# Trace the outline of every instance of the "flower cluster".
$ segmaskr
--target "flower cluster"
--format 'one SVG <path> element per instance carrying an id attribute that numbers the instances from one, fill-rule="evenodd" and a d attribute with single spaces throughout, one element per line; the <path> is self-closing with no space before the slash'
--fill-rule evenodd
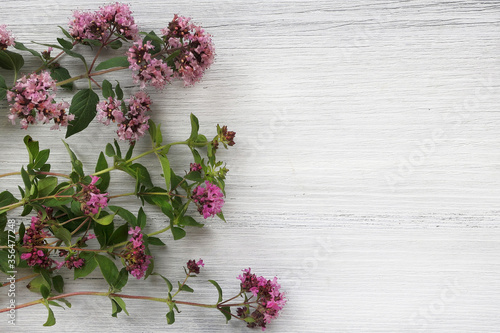
<path id="1" fill-rule="evenodd" d="M 111 121 L 117 123 L 118 127 L 117 133 L 120 140 L 127 140 L 131 143 L 136 141 L 145 134 L 149 127 L 148 123 L 151 100 L 149 96 L 141 90 L 124 102 L 129 105 L 125 111 L 121 101 L 112 97 L 108 97 L 108 100 L 98 103 L 97 108 L 97 118 L 102 124 L 109 125 Z"/>
<path id="2" fill-rule="evenodd" d="M 108 206 L 107 205 L 108 198 L 107 197 L 108 193 L 100 193 L 100 191 L 95 185 L 99 178 L 95 176 L 91 176 L 91 183 L 88 185 L 83 185 L 81 195 L 78 200 L 81 202 L 81 208 L 82 212 L 86 215 L 94 214 L 94 215 L 98 213 L 100 208 Z"/>
<path id="3" fill-rule="evenodd" d="M 45 244 L 45 240 L 49 235 L 43 230 L 44 226 L 43 222 L 39 216 L 33 216 L 31 220 L 31 224 L 29 228 L 25 232 L 23 239 L 23 246 L 30 248 L 30 252 L 28 252 L 21 254 L 21 259 L 26 260 L 29 266 L 33 266 L 37 265 L 43 268 L 48 268 L 53 265 L 53 260 L 49 258 L 47 254 L 41 249 L 37 248 L 37 246 L 41 246 Z"/>
<path id="4" fill-rule="evenodd" d="M 249 268 L 242 271 L 245 272 L 237 278 L 241 281 L 240 285 L 243 292 L 251 292 L 254 297 L 256 297 L 257 308 L 251 313 L 249 307 L 241 307 L 237 309 L 238 316 L 243 319 L 250 317 L 254 320 L 247 323 L 247 327 L 253 328 L 258 326 L 265 330 L 267 324 L 277 317 L 286 303 L 286 300 L 283 293 L 279 292 L 281 287 L 277 282 L 276 276 L 273 280 L 268 280 L 261 276 L 257 277 L 256 275 L 251 273 L 251 269 Z"/>
<path id="5" fill-rule="evenodd" d="M 85 263 L 85 259 L 81 258 L 80 258 L 76 255 L 70 254 L 72 255 L 68 255 L 68 251 L 64 250 L 59 250 L 59 256 L 62 257 L 66 257 L 64 261 L 57 264 L 57 268 L 59 269 L 64 266 L 65 266 L 69 269 L 76 268 L 82 268 Z"/>
<path id="6" fill-rule="evenodd" d="M 6 29 L 6 25 L 0 25 L 0 50 L 4 50 L 8 48 L 7 47 L 14 45 L 14 39 L 11 34 L 11 32 Z"/>
<path id="7" fill-rule="evenodd" d="M 234 138 L 236 134 L 234 131 L 228 131 L 227 126 L 225 125 L 221 128 L 218 124 L 217 127 L 217 131 L 218 135 L 217 136 L 212 142 L 214 149 L 217 149 L 220 141 L 223 144 L 226 149 L 228 147 L 226 146 L 231 146 L 235 145 Z"/>
<path id="8" fill-rule="evenodd" d="M 142 278 L 147 270 L 150 263 L 151 256 L 145 253 L 146 248 L 145 247 L 140 227 L 136 226 L 135 228 L 130 228 L 129 233 L 132 237 L 122 254 L 122 258 L 124 258 L 127 266 L 126 268 L 129 273 L 138 279 Z"/>
<path id="9" fill-rule="evenodd" d="M 87 39 L 103 41 L 107 41 L 109 37 L 116 33 L 130 40 L 134 40 L 138 38 L 138 29 L 131 12 L 129 6 L 125 4 L 116 3 L 105 6 L 94 12 L 85 12 L 75 11 L 72 19 L 69 24 L 69 32 L 74 39 L 78 42 L 86 42 L 83 40 Z"/>
<path id="10" fill-rule="evenodd" d="M 129 68 L 134 72 L 133 77 L 135 83 L 140 83 L 141 90 L 147 85 L 151 85 L 158 89 L 163 89 L 165 85 L 171 81 L 174 73 L 172 69 L 160 58 L 160 59 L 152 57 L 151 52 L 159 52 L 159 50 L 155 50 L 154 46 L 149 40 L 145 43 L 142 41 L 138 41 L 133 44 L 127 52 L 128 60 L 130 65 Z"/>
<path id="11" fill-rule="evenodd" d="M 224 203 L 223 194 L 220 188 L 216 185 L 212 184 L 208 181 L 205 181 L 205 187 L 198 186 L 194 189 L 191 197 L 193 201 L 198 207 L 198 212 L 206 219 L 211 216 L 215 216 L 217 214 L 221 212 Z"/>
<path id="12" fill-rule="evenodd" d="M 10 113 L 9 118 L 15 125 L 15 119 L 19 117 L 22 129 L 27 129 L 28 125 L 37 123 L 39 121 L 45 124 L 52 120 L 54 124 L 51 129 L 57 129 L 61 126 L 67 126 L 69 121 L 74 120 L 74 115 L 68 115 L 65 110 L 69 107 L 69 103 L 63 102 L 56 103 L 54 99 L 57 88 L 55 82 L 47 71 L 43 71 L 39 74 L 33 73 L 28 77 L 24 76 L 19 79 L 11 90 L 7 91 L 7 98 L 10 103 Z"/>
<path id="13" fill-rule="evenodd" d="M 190 163 L 190 172 L 198 172 L 202 171 L 202 166 L 200 164 L 196 163 Z"/>
<path id="14" fill-rule="evenodd" d="M 183 79 L 186 86 L 192 85 L 201 80 L 205 70 L 209 68 L 214 60 L 214 47 L 211 39 L 211 35 L 207 34 L 201 27 L 192 23 L 190 18 L 174 15 L 174 18 L 167 27 L 161 30 L 164 40 L 167 45 L 167 49 L 180 51 L 174 60 L 175 68 L 174 76 Z"/>
<path id="15" fill-rule="evenodd" d="M 199 274 L 200 270 L 200 266 L 203 267 L 204 267 L 204 263 L 202 259 L 201 259 L 196 262 L 195 260 L 189 260 L 187 263 L 187 267 L 189 272 L 188 274 L 192 273 Z"/>

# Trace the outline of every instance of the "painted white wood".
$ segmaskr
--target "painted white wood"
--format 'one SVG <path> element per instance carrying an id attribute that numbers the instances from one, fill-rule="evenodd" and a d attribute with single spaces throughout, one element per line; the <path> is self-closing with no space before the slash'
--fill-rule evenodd
<path id="1" fill-rule="evenodd" d="M 269 325 L 269 332 L 491 332 L 500 330 L 499 235 L 500 160 L 499 156 L 500 34 L 500 2 L 496 1 L 217 1 L 160 2 L 130 0 L 137 21 L 144 30 L 163 28 L 175 13 L 190 16 L 214 36 L 218 58 L 201 84 L 186 90 L 176 83 L 162 92 L 153 92 L 155 119 L 164 125 L 167 140 L 183 139 L 189 132 L 189 113 L 197 114 L 203 133 L 211 132 L 218 122 L 237 132 L 235 148 L 221 154 L 228 163 L 226 224 L 213 220 L 202 230 L 190 230 L 186 238 L 176 242 L 166 235 L 167 250 L 156 249 L 157 270 L 173 280 L 183 277 L 181 267 L 188 259 L 202 257 L 207 264 L 197 283 L 190 283 L 198 292 L 185 299 L 215 301 L 217 292 L 205 280 L 217 279 L 227 295 L 237 291 L 239 270 L 251 266 L 256 272 L 270 277 L 278 275 L 290 300 L 280 319 Z M 183 308 L 174 326 L 166 328 L 165 306 L 137 301 L 126 302 L 131 317 L 110 318 L 108 300 L 82 297 L 72 299 L 73 309 L 56 311 L 56 332 L 159 332 L 243 332 L 248 330 L 237 321 L 226 325 L 222 316 L 212 310 Z M 67 26 L 72 9 L 94 9 L 102 2 L 83 0 L 73 4 L 60 0 L 39 1 L 2 1 L 2 23 L 8 24 L 20 41 L 32 46 L 28 41 L 54 42 L 61 34 L 55 25 Z M 21 139 L 27 133 L 11 126 L 5 116 L 0 122 L 3 145 L 0 172 L 17 171 L 27 158 Z M 85 133 L 67 140 L 91 171 L 99 150 L 115 136 L 111 130 L 94 124 Z M 38 127 L 28 131 L 43 147 L 51 147 L 53 169 L 64 172 L 70 166 L 60 139 L 65 134 Z M 40 306 L 19 310 L 16 328 L 0 325 L 9 332 L 49 332 L 42 326 L 47 310 Z M 157 295 L 163 282 L 154 277 L 149 281 L 133 281 L 125 290 L 131 294 Z M 106 289 L 104 281 L 92 277 L 74 282 L 65 274 L 67 290 Z M 173 150 L 176 169 L 182 170 L 190 162 L 188 153 L 180 148 Z M 115 176 L 112 189 L 126 191 L 132 187 L 127 177 Z M 1 178 L 1 187 L 15 191 L 19 178 Z M 157 211 L 150 210 L 154 231 L 166 222 Z M 29 301 L 34 295 L 20 289 L 17 300 Z M 147 149 L 148 143 L 144 139 L 137 149 Z M 156 162 L 152 158 L 145 163 L 153 168 Z"/>

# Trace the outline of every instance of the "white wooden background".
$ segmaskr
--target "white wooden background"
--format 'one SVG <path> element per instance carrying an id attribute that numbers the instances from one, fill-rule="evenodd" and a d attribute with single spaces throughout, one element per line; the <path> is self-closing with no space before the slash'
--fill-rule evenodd
<path id="1" fill-rule="evenodd" d="M 186 137 L 190 111 L 199 117 L 203 133 L 212 133 L 218 122 L 237 132 L 235 148 L 221 154 L 229 166 L 225 212 L 228 223 L 211 220 L 203 230 L 189 230 L 187 238 L 174 242 L 169 235 L 163 236 L 169 247 L 156 250 L 157 270 L 173 280 L 182 278 L 182 266 L 189 258 L 204 258 L 206 265 L 196 283 L 189 283 L 198 292 L 186 299 L 214 302 L 217 292 L 206 280 L 218 280 L 228 296 L 237 291 L 239 270 L 251 266 L 257 274 L 279 277 L 290 301 L 279 320 L 268 326 L 270 332 L 500 332 L 499 186 L 500 182 L 500 100 L 500 1 L 256 1 L 129 1 L 142 30 L 163 28 L 175 13 L 192 17 L 214 35 L 218 58 L 201 84 L 187 90 L 175 83 L 162 93 L 153 91 L 155 120 L 163 124 L 169 141 Z M 111 318 L 108 299 L 72 298 L 73 309 L 57 310 L 55 332 L 247 332 L 245 326 L 235 320 L 226 325 L 221 314 L 213 310 L 183 308 L 174 326 L 166 328 L 165 306 L 138 301 L 127 301 L 130 317 Z M 82 0 L 72 4 L 61 0 L 1 1 L 1 22 L 9 25 L 18 39 L 33 47 L 29 40 L 52 42 L 61 35 L 56 25 L 66 26 L 73 9 L 95 9 L 101 1 Z M 9 125 L 5 102 L 0 123 L 3 143 L 0 172 L 17 171 L 27 158 L 21 139 L 27 133 Z M 89 130 L 68 140 L 91 172 L 96 155 L 115 134 L 95 123 Z M 19 310 L 16 328 L 7 327 L 4 315 L 0 328 L 9 332 L 47 332 L 44 306 Z M 69 166 L 60 138 L 65 134 L 38 127 L 28 132 L 44 146 L 53 148 L 52 163 L 55 170 L 66 171 Z M 164 283 L 154 276 L 148 281 L 132 281 L 125 290 L 131 294 L 157 295 Z M 106 284 L 96 274 L 76 283 L 66 274 L 67 291 L 106 289 Z M 173 149 L 176 169 L 182 170 L 190 160 L 185 149 Z M 127 177 L 115 176 L 112 189 L 126 191 L 132 187 Z M 155 210 L 149 210 L 154 231 L 166 222 Z M 1 187 L 15 191 L 19 178 L 1 178 Z M 33 295 L 20 289 L 17 301 L 31 300 Z M 146 149 L 148 143 L 143 139 L 138 149 Z M 154 158 L 145 163 L 156 169 Z"/>

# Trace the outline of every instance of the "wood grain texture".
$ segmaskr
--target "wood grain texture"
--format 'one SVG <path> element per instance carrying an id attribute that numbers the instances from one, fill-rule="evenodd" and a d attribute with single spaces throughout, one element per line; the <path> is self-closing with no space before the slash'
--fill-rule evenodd
<path id="1" fill-rule="evenodd" d="M 164 124 L 168 140 L 182 139 L 189 130 L 189 112 L 198 115 L 203 133 L 211 131 L 217 123 L 224 123 L 237 132 L 237 146 L 222 154 L 229 167 L 225 213 L 228 224 L 212 221 L 202 230 L 190 230 L 186 238 L 175 243 L 167 235 L 168 249 L 156 251 L 158 271 L 174 280 L 182 275 L 180 267 L 190 258 L 203 257 L 207 265 L 194 287 L 199 292 L 187 299 L 215 300 L 215 290 L 205 283 L 208 278 L 218 280 L 227 295 L 238 289 L 238 271 L 249 266 L 262 275 L 279 276 L 290 301 L 280 319 L 269 326 L 269 332 L 495 332 L 500 328 L 500 230 L 499 226 L 500 168 L 499 112 L 500 78 L 500 1 L 492 1 L 213 1 L 160 2 L 128 0 L 143 31 L 164 27 L 175 12 L 192 17 L 214 35 L 218 58 L 201 84 L 186 90 L 176 83 L 162 92 L 153 92 L 155 120 Z M 164 307 L 142 302 L 127 302 L 130 317 L 110 318 L 107 299 L 74 298 L 72 310 L 56 310 L 57 332 L 244 332 L 249 330 L 236 321 L 226 325 L 221 315 L 205 309 L 183 309 L 174 326 L 167 328 Z M 61 0 L 1 2 L 2 18 L 19 40 L 52 42 L 61 35 L 55 25 L 65 26 L 75 5 Z M 10 125 L 5 116 L 0 122 L 3 144 L 0 172 L 17 171 L 27 158 L 21 140 L 26 133 Z M 94 123 L 88 132 L 68 139 L 90 172 L 99 150 L 115 135 Z M 31 136 L 53 149 L 52 163 L 55 170 L 64 171 L 69 165 L 59 134 L 40 126 L 30 131 Z M 18 325 L 7 332 L 50 332 L 42 326 L 47 312 L 42 306 L 18 311 Z M 105 283 L 96 276 L 76 282 L 66 275 L 67 290 L 107 289 Z M 163 282 L 153 277 L 149 283 L 134 281 L 126 288 L 129 293 L 155 295 Z M 173 150 L 174 167 L 182 170 L 190 159 L 182 148 Z M 116 176 L 112 188 L 125 191 L 132 186 L 126 177 Z M 77 1 L 77 9 L 95 9 L 101 1 Z M 18 179 L 3 179 L 1 187 L 15 191 Z M 159 213 L 150 209 L 154 226 L 166 223 Z M 27 301 L 34 297 L 22 289 L 17 300 Z M 137 149 L 146 149 L 147 143 L 142 141 Z M 145 163 L 154 168 L 153 158 Z"/>

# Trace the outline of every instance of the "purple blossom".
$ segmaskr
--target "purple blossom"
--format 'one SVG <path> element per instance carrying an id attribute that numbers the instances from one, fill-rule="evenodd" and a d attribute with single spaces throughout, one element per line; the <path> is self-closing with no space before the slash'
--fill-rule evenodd
<path id="1" fill-rule="evenodd" d="M 6 29 L 6 25 L 0 25 L 0 50 L 4 50 L 8 48 L 7 47 L 14 45 L 14 39 L 11 34 L 11 32 Z"/>
<path id="2" fill-rule="evenodd" d="M 150 117 L 147 114 L 150 110 L 151 101 L 148 95 L 144 91 L 139 91 L 127 101 L 128 103 L 128 111 L 123 121 L 119 125 L 117 132 L 119 139 L 124 140 L 129 140 L 131 144 L 136 141 L 145 134 L 149 127 L 148 122 Z"/>
<path id="3" fill-rule="evenodd" d="M 121 109 L 121 101 L 112 97 L 108 97 L 108 101 L 102 101 L 98 103 L 96 109 L 97 109 L 97 113 L 96 117 L 98 121 L 106 125 L 110 125 L 110 122 L 115 122 L 119 124 L 123 122 L 125 118 Z"/>
<path id="4" fill-rule="evenodd" d="M 150 51 L 155 51 L 151 41 L 147 41 L 144 45 L 142 41 L 137 41 L 129 49 L 127 53 L 129 64 L 130 64 L 129 68 L 134 72 L 133 76 L 135 84 L 136 83 L 140 82 L 140 88 L 144 89 L 146 85 L 151 85 L 158 89 L 163 89 L 167 83 L 171 82 L 173 75 L 173 70 L 161 59 L 152 58 Z"/>
<path id="5" fill-rule="evenodd" d="M 88 185 L 83 185 L 82 188 L 80 199 L 82 212 L 86 215 L 94 214 L 93 215 L 98 213 L 100 208 L 107 206 L 108 201 L 107 197 L 108 193 L 101 193 L 99 189 L 95 185 L 99 178 L 95 176 L 91 176 L 91 183 Z"/>
<path id="6" fill-rule="evenodd" d="M 24 76 L 19 79 L 11 90 L 7 91 L 7 98 L 9 102 L 10 110 L 9 120 L 15 125 L 15 119 L 19 117 L 21 126 L 25 130 L 29 124 L 34 124 L 39 121 L 45 124 L 52 120 L 55 124 L 51 129 L 57 129 L 61 126 L 67 126 L 69 121 L 74 120 L 74 115 L 68 115 L 65 110 L 70 106 L 65 102 L 56 103 L 54 99 L 57 88 L 55 82 L 47 71 L 43 71 L 39 74 L 33 73 L 28 77 Z"/>
<path id="7" fill-rule="evenodd" d="M 130 274 L 138 279 L 142 278 L 149 267 L 151 256 L 145 253 L 146 248 L 145 247 L 140 227 L 136 226 L 135 228 L 130 228 L 129 233 L 132 237 L 130 241 L 121 255 L 124 259 L 126 263 L 126 268 L 130 273 Z"/>
<path id="8" fill-rule="evenodd" d="M 81 42 L 85 39 L 98 40 L 106 42 L 113 33 L 118 33 L 130 40 L 134 40 L 138 38 L 138 28 L 128 5 L 118 3 L 107 5 L 94 12 L 86 12 L 74 11 L 73 18 L 69 24 L 69 32 L 77 42 Z"/>
<path id="9" fill-rule="evenodd" d="M 192 273 L 199 274 L 200 270 L 200 267 L 204 267 L 204 263 L 202 259 L 198 260 L 200 261 L 195 262 L 195 260 L 190 260 L 187 262 L 187 266 L 189 273 Z"/>
<path id="10" fill-rule="evenodd" d="M 202 166 L 200 164 L 196 163 L 190 163 L 190 172 L 200 172 L 202 170 Z"/>
<path id="11" fill-rule="evenodd" d="M 254 318 L 253 322 L 247 324 L 248 327 L 253 328 L 258 326 L 265 330 L 267 324 L 279 316 L 279 311 L 281 311 L 286 303 L 286 299 L 284 293 L 280 292 L 281 286 L 278 284 L 276 276 L 271 281 L 261 276 L 257 277 L 256 275 L 251 273 L 251 269 L 250 268 L 243 270 L 244 273 L 237 278 L 241 281 L 240 287 L 243 292 L 251 292 L 256 299 L 257 307 L 251 314 L 249 308 L 244 307 L 238 309 L 237 313 L 239 317 L 243 319 L 249 317 Z"/>
<path id="12" fill-rule="evenodd" d="M 210 216 L 214 216 L 221 212 L 222 207 L 224 203 L 223 194 L 219 187 L 205 180 L 205 187 L 199 186 L 193 190 L 192 199 L 198 207 L 198 212 L 206 219 Z"/>
<path id="13" fill-rule="evenodd" d="M 39 216 L 33 216 L 31 220 L 31 224 L 29 228 L 25 232 L 23 239 L 23 246 L 30 248 L 30 252 L 28 252 L 21 254 L 21 259 L 26 260 L 28 265 L 33 266 L 37 265 L 43 268 L 48 268 L 53 265 L 53 260 L 49 258 L 46 254 L 42 249 L 38 249 L 37 246 L 41 246 L 45 244 L 45 240 L 49 235 L 43 230 L 44 226 L 42 221 Z"/>
<path id="14" fill-rule="evenodd" d="M 164 39 L 170 49 L 180 49 L 180 54 L 174 59 L 175 69 L 174 76 L 183 79 L 185 86 L 190 86 L 201 80 L 204 74 L 205 70 L 209 68 L 213 62 L 215 54 L 213 45 L 210 34 L 205 33 L 204 29 L 192 23 L 190 18 L 174 15 L 174 19 L 169 23 L 168 27 L 161 30 Z"/>

